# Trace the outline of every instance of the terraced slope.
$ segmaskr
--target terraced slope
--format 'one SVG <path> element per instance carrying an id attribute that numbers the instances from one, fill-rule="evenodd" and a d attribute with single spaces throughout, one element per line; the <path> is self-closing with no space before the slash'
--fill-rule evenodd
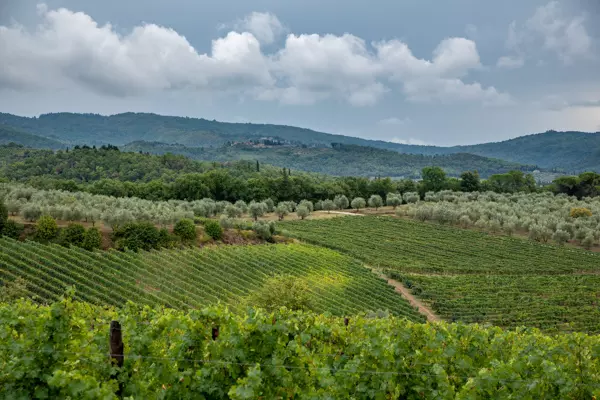
<path id="1" fill-rule="evenodd" d="M 355 260 L 331 250 L 309 245 L 226 246 L 214 248 L 127 253 L 113 251 L 92 253 L 76 248 L 67 249 L 56 245 L 44 245 L 34 242 L 19 242 L 1 237 L 0 242 L 0 279 L 10 281 L 20 276 L 27 281 L 28 291 L 42 299 L 50 301 L 62 296 L 66 286 L 76 286 L 76 299 L 98 304 L 121 305 L 130 300 L 143 304 L 164 305 L 182 309 L 199 307 L 216 302 L 226 303 L 232 309 L 243 310 L 245 297 L 262 286 L 266 279 L 276 273 L 292 274 L 306 280 L 310 285 L 316 311 L 344 315 L 367 311 L 388 310 L 395 315 L 421 322 L 424 318 L 388 285 Z"/>
<path id="2" fill-rule="evenodd" d="M 429 305 L 436 314 L 449 321 L 488 322 L 504 327 L 527 326 L 538 327 L 547 331 L 571 331 L 600 332 L 600 255 L 587 251 L 541 244 L 518 238 L 502 237 L 475 231 L 393 218 L 371 217 L 346 217 L 328 220 L 287 222 L 281 225 L 288 234 L 308 242 L 336 249 L 383 270 L 412 289 L 412 293 Z"/>

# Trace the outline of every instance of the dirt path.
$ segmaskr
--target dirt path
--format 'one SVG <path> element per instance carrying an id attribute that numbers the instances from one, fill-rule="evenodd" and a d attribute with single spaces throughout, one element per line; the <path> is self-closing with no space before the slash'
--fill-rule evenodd
<path id="1" fill-rule="evenodd" d="M 417 308 L 420 313 L 426 316 L 428 321 L 431 322 L 441 321 L 441 319 L 436 315 L 427 307 L 420 301 L 414 296 L 410 292 L 410 291 L 399 282 L 388 277 L 383 274 L 379 274 L 379 276 L 387 280 L 387 283 L 395 288 L 396 292 L 400 293 L 404 298 L 408 300 L 411 305 Z"/>
<path id="2" fill-rule="evenodd" d="M 357 216 L 365 216 L 362 214 L 355 213 L 349 212 L 335 211 L 331 211 L 332 214 L 344 215 Z"/>

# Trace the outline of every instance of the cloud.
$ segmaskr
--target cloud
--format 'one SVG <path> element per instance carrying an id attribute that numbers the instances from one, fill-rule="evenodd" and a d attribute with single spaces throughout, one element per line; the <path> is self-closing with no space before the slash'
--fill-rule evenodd
<path id="1" fill-rule="evenodd" d="M 379 125 L 388 126 L 402 126 L 410 123 L 411 119 L 408 117 L 404 118 L 390 117 L 391 118 L 386 118 L 379 121 L 378 122 Z"/>
<path id="2" fill-rule="evenodd" d="M 419 139 L 413 138 L 404 139 L 396 137 L 394 137 L 388 141 L 394 143 L 410 145 L 419 145 L 423 146 L 430 145 L 430 144 L 426 142 Z"/>
<path id="3" fill-rule="evenodd" d="M 520 68 L 524 66 L 525 62 L 524 58 L 523 58 L 519 56 L 503 56 L 498 59 L 497 63 L 497 67 L 502 68 L 511 69 L 515 69 Z"/>
<path id="4" fill-rule="evenodd" d="M 588 57 L 592 46 L 592 41 L 585 26 L 585 15 L 573 16 L 567 15 L 558 1 L 552 1 L 545 5 L 538 7 L 530 18 L 520 27 L 515 20 L 510 24 L 506 47 L 518 55 L 514 57 L 502 57 L 498 62 L 499 67 L 513 66 L 507 59 L 517 60 L 522 59 L 539 48 L 553 53 L 566 64 L 571 64 L 575 59 Z"/>
<path id="5" fill-rule="evenodd" d="M 283 45 L 267 54 L 261 45 L 273 44 L 285 30 L 277 17 L 269 13 L 253 13 L 236 23 L 234 30 L 212 41 L 210 53 L 199 53 L 185 37 L 172 29 L 154 24 L 142 24 L 120 35 L 110 24 L 100 25 L 88 15 L 63 8 L 53 10 L 41 5 L 38 9 L 40 24 L 31 31 L 17 25 L 0 26 L 0 89 L 27 90 L 46 90 L 69 89 L 74 85 L 99 94 L 121 97 L 143 95 L 154 92 L 183 90 L 202 91 L 217 94 L 227 94 L 289 104 L 311 104 L 327 100 L 343 101 L 357 107 L 373 106 L 392 90 L 401 90 L 410 102 L 474 102 L 486 105 L 502 105 L 510 103 L 510 96 L 493 88 L 463 81 L 471 71 L 482 68 L 475 41 L 463 38 L 446 38 L 434 49 L 430 60 L 415 57 L 406 43 L 396 40 L 368 43 L 354 35 L 288 34 Z"/>
<path id="6" fill-rule="evenodd" d="M 274 14 L 267 12 L 253 12 L 241 20 L 239 20 L 233 24 L 233 29 L 245 31 L 252 33 L 261 43 L 266 45 L 274 43 L 286 30 L 280 21 Z"/>
<path id="7" fill-rule="evenodd" d="M 560 111 L 571 108 L 593 108 L 600 107 L 600 99 L 590 98 L 586 98 L 568 99 L 562 96 L 558 95 L 548 95 L 533 103 L 533 104 L 539 108 L 546 110 L 553 111 Z"/>

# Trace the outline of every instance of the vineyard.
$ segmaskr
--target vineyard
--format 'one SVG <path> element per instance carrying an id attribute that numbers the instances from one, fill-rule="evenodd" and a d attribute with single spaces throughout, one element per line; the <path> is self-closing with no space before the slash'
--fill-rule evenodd
<path id="1" fill-rule="evenodd" d="M 19 242 L 0 237 L 0 278 L 4 281 L 12 281 L 19 277 L 24 278 L 31 295 L 42 301 L 54 301 L 64 294 L 67 286 L 76 286 L 76 299 L 100 305 L 122 306 L 128 301 L 154 306 L 163 305 L 179 309 L 196 308 L 219 302 L 226 304 L 233 310 L 244 310 L 247 296 L 263 286 L 266 279 L 276 274 L 290 274 L 303 280 L 309 285 L 314 311 L 329 312 L 335 315 L 347 315 L 365 311 L 389 310 L 393 315 L 404 316 L 417 322 L 424 319 L 389 286 L 356 261 L 331 250 L 308 245 L 292 244 L 288 245 L 230 246 L 199 249 L 153 251 L 140 253 L 111 251 L 93 253 L 77 248 L 67 248 L 56 245 L 45 245 L 34 242 Z"/>
<path id="2" fill-rule="evenodd" d="M 250 310 L 245 315 L 233 314 L 220 307 L 185 311 L 129 305 L 117 311 L 65 299 L 46 307 L 24 301 L 9 305 L 0 303 L 0 336 L 6 345 L 0 346 L 0 380 L 4 393 L 16 398 L 67 398 L 112 399 L 120 398 L 171 399 L 209 398 L 214 399 L 352 398 L 455 399 L 506 398 L 535 399 L 590 399 L 600 394 L 600 338 L 579 333 L 546 336 L 535 330 L 506 331 L 474 325 L 413 323 L 405 319 L 352 317 L 348 320 L 309 313 L 282 310 L 271 314 Z M 124 345 L 124 366 L 115 368 L 110 365 L 109 324 L 112 319 L 119 322 Z"/>
<path id="3" fill-rule="evenodd" d="M 393 218 L 369 217 L 347 217 L 321 221 L 287 222 L 280 226 L 286 233 L 311 243 L 323 245 L 350 255 L 386 272 L 409 288 L 441 317 L 449 321 L 488 322 L 504 327 L 527 326 L 538 327 L 547 331 L 581 331 L 593 333 L 600 332 L 600 258 L 598 254 L 582 250 L 542 244 L 526 240 L 440 225 Z"/>

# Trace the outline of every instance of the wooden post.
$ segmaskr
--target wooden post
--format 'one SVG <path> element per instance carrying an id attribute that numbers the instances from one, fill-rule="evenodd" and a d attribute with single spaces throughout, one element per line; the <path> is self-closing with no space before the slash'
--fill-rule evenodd
<path id="1" fill-rule="evenodd" d="M 111 321 L 110 326 L 110 351 L 111 363 L 118 367 L 122 367 L 124 362 L 124 345 L 122 339 L 122 332 L 120 323 L 117 321 Z"/>
<path id="2" fill-rule="evenodd" d="M 349 322 L 349 318 L 347 317 L 345 318 L 344 319 L 344 325 L 347 326 L 348 326 Z"/>
<path id="3" fill-rule="evenodd" d="M 215 340 L 218 338 L 219 334 L 219 326 L 217 326 L 212 328 L 212 339 Z"/>
<path id="4" fill-rule="evenodd" d="M 110 337 L 109 341 L 110 349 L 110 360 L 111 364 L 119 368 L 123 367 L 124 361 L 124 345 L 122 339 L 122 331 L 120 323 L 117 321 L 111 321 L 110 326 Z M 119 381 L 119 388 L 117 393 L 116 393 L 119 398 L 121 398 L 123 391 L 123 382 Z M 111 379 L 118 380 L 119 376 L 119 372 L 114 372 L 116 373 L 111 374 Z"/>

